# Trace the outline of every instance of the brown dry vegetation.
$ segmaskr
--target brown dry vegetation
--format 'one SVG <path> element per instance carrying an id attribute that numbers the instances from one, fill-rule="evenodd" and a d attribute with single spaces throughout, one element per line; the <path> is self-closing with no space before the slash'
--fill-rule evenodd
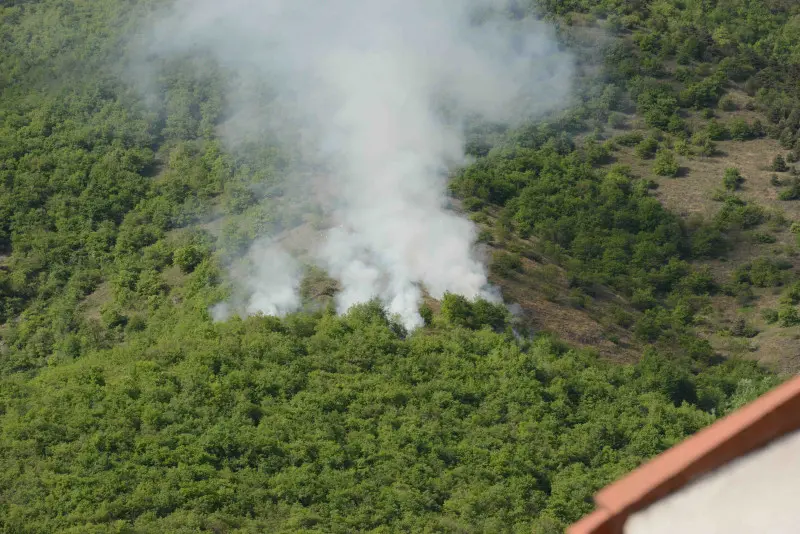
<path id="1" fill-rule="evenodd" d="M 555 334 L 560 339 L 573 346 L 596 350 L 601 356 L 626 363 L 636 361 L 641 352 L 641 347 L 636 346 L 628 331 L 609 322 L 609 308 L 615 304 L 626 306 L 624 302 L 605 295 L 588 299 L 583 307 L 571 302 L 569 289 L 563 271 L 551 264 L 543 263 L 527 258 L 522 258 L 522 272 L 503 277 L 492 275 L 489 280 L 501 288 L 505 300 L 519 305 L 523 311 L 522 319 L 536 330 Z"/>

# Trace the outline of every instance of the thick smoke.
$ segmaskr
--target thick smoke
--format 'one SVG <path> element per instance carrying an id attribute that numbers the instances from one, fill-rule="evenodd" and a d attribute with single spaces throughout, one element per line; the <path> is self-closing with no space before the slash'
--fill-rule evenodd
<path id="1" fill-rule="evenodd" d="M 162 57 L 191 53 L 209 54 L 235 75 L 230 92 L 234 118 L 223 130 L 232 136 L 249 129 L 300 145 L 305 162 L 326 168 L 323 176 L 304 184 L 309 197 L 322 194 L 333 228 L 314 250 L 314 259 L 342 284 L 337 304 L 341 310 L 377 296 L 411 328 L 421 323 L 417 310 L 423 287 L 435 298 L 449 290 L 470 297 L 488 294 L 486 271 L 474 252 L 475 226 L 445 208 L 447 171 L 464 161 L 464 120 L 472 116 L 509 124 L 557 107 L 565 101 L 573 68 L 569 57 L 558 50 L 549 27 L 533 19 L 511 20 L 504 12 L 505 2 L 486 0 L 202 0 L 179 0 L 168 15 L 162 14 L 149 41 L 150 52 Z M 276 244 L 251 250 L 252 263 L 262 266 L 247 284 L 252 289 L 246 312 L 285 313 L 299 304 L 296 291 L 301 270 Z M 266 84 L 270 98 L 258 100 L 252 88 Z"/>

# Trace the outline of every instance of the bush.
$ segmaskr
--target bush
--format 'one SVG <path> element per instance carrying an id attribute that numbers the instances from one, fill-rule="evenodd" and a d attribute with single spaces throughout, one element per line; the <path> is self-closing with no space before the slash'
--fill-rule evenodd
<path id="1" fill-rule="evenodd" d="M 639 143 L 635 146 L 635 152 L 637 156 L 643 159 L 649 159 L 653 158 L 656 153 L 658 149 L 658 140 L 651 136 L 644 139 Z"/>
<path id="2" fill-rule="evenodd" d="M 714 119 L 711 119 L 706 126 L 705 131 L 708 136 L 711 140 L 717 141 L 724 140 L 728 138 L 730 134 L 726 126 L 720 123 Z"/>
<path id="3" fill-rule="evenodd" d="M 730 330 L 731 335 L 737 337 L 741 337 L 750 338 L 754 337 L 758 334 L 758 330 L 747 324 L 746 320 L 743 318 L 738 318 L 734 323 Z"/>
<path id="4" fill-rule="evenodd" d="M 673 147 L 676 153 L 682 156 L 691 156 L 691 148 L 688 142 L 684 139 L 679 139 L 674 142 Z"/>
<path id="5" fill-rule="evenodd" d="M 663 176 L 674 177 L 678 174 L 679 166 L 677 161 L 673 152 L 665 149 L 661 149 L 656 153 L 653 171 L 656 175 Z"/>
<path id="6" fill-rule="evenodd" d="M 484 326 L 489 326 L 496 331 L 501 330 L 507 325 L 509 318 L 509 313 L 502 304 L 494 304 L 482 299 L 478 299 L 473 302 L 468 301 L 464 296 L 446 292 L 442 299 L 441 308 L 441 313 L 445 320 L 451 324 L 471 329 L 479 329 Z"/>
<path id="7" fill-rule="evenodd" d="M 777 238 L 773 235 L 761 232 L 755 232 L 751 234 L 751 238 L 754 243 L 765 244 L 772 244 L 776 242 Z"/>
<path id="8" fill-rule="evenodd" d="M 502 276 L 507 276 L 515 272 L 522 272 L 522 263 L 521 258 L 518 254 L 502 251 L 496 251 L 493 255 L 490 267 L 495 274 Z"/>
<path id="9" fill-rule="evenodd" d="M 738 107 L 733 99 L 729 94 L 720 99 L 719 104 L 719 108 L 724 111 L 730 112 L 735 111 Z"/>
<path id="10" fill-rule="evenodd" d="M 771 165 L 771 170 L 775 172 L 784 172 L 788 171 L 788 167 L 782 155 L 779 154 L 775 156 Z"/>
<path id="11" fill-rule="evenodd" d="M 765 219 L 765 215 L 764 210 L 760 206 L 747 204 L 737 197 L 728 197 L 725 201 L 723 206 L 715 217 L 715 222 L 720 228 L 727 229 L 737 228 L 742 229 L 748 229 L 760 225 Z"/>
<path id="12" fill-rule="evenodd" d="M 769 324 L 775 324 L 779 319 L 779 314 L 777 310 L 769 308 L 766 308 L 761 311 L 762 318 Z"/>
<path id="13" fill-rule="evenodd" d="M 692 136 L 692 143 L 698 148 L 697 153 L 703 156 L 710 157 L 716 154 L 717 150 L 716 145 L 707 132 L 701 131 Z"/>
<path id="14" fill-rule="evenodd" d="M 747 122 L 740 118 L 735 118 L 732 122 L 730 126 L 730 135 L 733 140 L 742 141 L 749 139 L 753 136 L 750 127 Z"/>
<path id="15" fill-rule="evenodd" d="M 625 115 L 621 113 L 617 112 L 613 112 L 609 114 L 607 122 L 610 127 L 616 129 L 624 129 L 627 125 L 627 119 Z"/>
<path id="16" fill-rule="evenodd" d="M 643 135 L 639 132 L 631 132 L 622 134 L 614 138 L 617 143 L 623 146 L 633 147 L 640 143 L 644 139 Z"/>
<path id="17" fill-rule="evenodd" d="M 128 317 L 122 313 L 118 307 L 112 304 L 103 308 L 100 313 L 103 323 L 106 327 L 111 329 L 119 327 L 124 327 L 128 321 Z"/>
<path id="18" fill-rule="evenodd" d="M 780 326 L 784 327 L 788 327 L 795 326 L 800 324 L 800 316 L 796 307 L 789 305 L 782 305 L 778 312 L 778 319 Z"/>
<path id="19" fill-rule="evenodd" d="M 419 313 L 423 320 L 425 326 L 430 326 L 433 321 L 433 311 L 431 307 L 426 303 L 422 303 L 419 308 Z"/>
<path id="20" fill-rule="evenodd" d="M 784 280 L 783 270 L 785 270 L 785 265 L 772 260 L 768 258 L 759 258 L 740 267 L 734 272 L 734 280 L 741 283 L 749 283 L 758 287 L 773 287 L 781 285 Z"/>
<path id="21" fill-rule="evenodd" d="M 796 200 L 800 199 L 800 180 L 793 178 L 789 188 L 784 190 L 779 193 L 778 198 L 785 201 Z"/>
<path id="22" fill-rule="evenodd" d="M 744 181 L 744 179 L 737 168 L 726 168 L 723 178 L 723 185 L 727 190 L 734 191 L 738 190 Z"/>

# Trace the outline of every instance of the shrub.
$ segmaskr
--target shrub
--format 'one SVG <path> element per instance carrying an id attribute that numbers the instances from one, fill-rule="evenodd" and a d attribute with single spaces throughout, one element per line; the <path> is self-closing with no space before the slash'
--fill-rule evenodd
<path id="1" fill-rule="evenodd" d="M 779 154 L 775 156 L 771 165 L 771 170 L 775 172 L 784 172 L 788 171 L 788 167 L 782 155 Z"/>
<path id="2" fill-rule="evenodd" d="M 677 161 L 673 152 L 665 149 L 660 149 L 656 154 L 655 161 L 653 167 L 653 171 L 656 175 L 663 176 L 674 177 L 678 174 L 679 166 Z"/>
<path id="3" fill-rule="evenodd" d="M 720 99 L 719 104 L 719 108 L 724 111 L 730 112 L 735 111 L 738 107 L 733 99 L 729 94 Z"/>
<path id="4" fill-rule="evenodd" d="M 103 324 L 108 328 L 112 329 L 118 327 L 124 327 L 128 321 L 128 317 L 122 313 L 120 309 L 112 304 L 103 308 L 100 314 Z"/>
<path id="5" fill-rule="evenodd" d="M 785 270 L 785 266 L 768 258 L 759 258 L 754 261 L 741 266 L 734 273 L 734 280 L 741 283 L 749 283 L 758 287 L 773 287 L 781 285 L 784 279 L 784 274 L 780 271 Z"/>
<path id="6" fill-rule="evenodd" d="M 425 326 L 430 326 L 433 321 L 433 311 L 431 307 L 426 303 L 422 303 L 419 308 L 419 313 L 423 320 Z"/>
<path id="7" fill-rule="evenodd" d="M 658 140 L 651 136 L 644 139 L 639 143 L 635 146 L 635 152 L 637 156 L 643 159 L 649 159 L 653 158 L 656 153 L 658 149 Z"/>
<path id="8" fill-rule="evenodd" d="M 730 330 L 731 335 L 737 337 L 741 337 L 750 338 L 754 337 L 758 334 L 758 330 L 747 324 L 746 320 L 743 318 L 738 318 L 734 323 Z"/>
<path id="9" fill-rule="evenodd" d="M 784 327 L 788 327 L 795 326 L 800 324 L 800 314 L 798 314 L 797 308 L 793 306 L 789 305 L 782 305 L 778 312 L 778 318 L 780 326 Z"/>
<path id="10" fill-rule="evenodd" d="M 730 135 L 728 130 L 726 126 L 720 123 L 714 119 L 711 119 L 706 126 L 705 131 L 709 138 L 716 141 L 723 140 L 727 139 Z"/>
<path id="11" fill-rule="evenodd" d="M 675 141 L 675 142 L 673 147 L 676 153 L 682 156 L 691 156 L 691 148 L 688 142 L 684 139 L 679 139 Z"/>
<path id="12" fill-rule="evenodd" d="M 608 125 L 612 128 L 618 129 L 622 129 L 626 127 L 627 123 L 627 119 L 625 115 L 621 113 L 617 112 L 611 112 L 607 120 Z"/>
<path id="13" fill-rule="evenodd" d="M 787 201 L 800 199 L 800 180 L 793 178 L 790 187 L 780 192 L 778 196 L 779 199 Z"/>
<path id="14" fill-rule="evenodd" d="M 730 126 L 730 135 L 733 140 L 742 141 L 746 140 L 752 137 L 752 133 L 750 127 L 747 122 L 740 118 L 735 118 L 732 122 Z"/>
<path id="15" fill-rule="evenodd" d="M 723 185 L 727 190 L 734 191 L 738 190 L 744 181 L 744 179 L 737 168 L 727 168 L 724 173 L 723 180 Z"/>
<path id="16" fill-rule="evenodd" d="M 772 324 L 776 323 L 779 319 L 779 314 L 777 310 L 769 308 L 764 308 L 761 313 L 762 317 L 768 324 Z"/>
<path id="17" fill-rule="evenodd" d="M 482 299 L 478 299 L 474 302 L 468 301 L 465 297 L 451 293 L 445 293 L 442 299 L 441 308 L 441 313 L 447 322 L 454 325 L 472 329 L 478 329 L 484 326 L 489 326 L 496 330 L 502 330 L 509 321 L 509 313 L 502 304 L 494 304 Z"/>
<path id="18" fill-rule="evenodd" d="M 623 146 L 633 147 L 640 143 L 644 139 L 643 135 L 639 132 L 631 132 L 622 134 L 614 138 L 617 143 Z"/>
<path id="19" fill-rule="evenodd" d="M 521 258 L 518 254 L 502 251 L 497 251 L 493 254 L 491 268 L 493 272 L 501 276 L 507 276 L 513 273 L 522 271 L 522 263 Z"/>
<path id="20" fill-rule="evenodd" d="M 761 232 L 755 232 L 751 234 L 752 242 L 763 244 L 772 244 L 777 241 L 776 237 L 770 234 L 765 233 Z"/>
<path id="21" fill-rule="evenodd" d="M 714 142 L 707 132 L 701 131 L 692 136 L 692 143 L 698 147 L 698 153 L 703 156 L 710 157 L 716 154 L 717 150 Z"/>
<path id="22" fill-rule="evenodd" d="M 715 223 L 725 229 L 735 228 L 746 229 L 752 228 L 764 222 L 765 218 L 764 210 L 760 206 L 754 205 L 749 205 L 737 197 L 733 196 L 726 199 L 723 206 L 715 217 Z"/>
<path id="23" fill-rule="evenodd" d="M 793 305 L 800 303 L 800 281 L 797 281 L 792 284 L 782 296 L 781 298 L 781 302 Z"/>

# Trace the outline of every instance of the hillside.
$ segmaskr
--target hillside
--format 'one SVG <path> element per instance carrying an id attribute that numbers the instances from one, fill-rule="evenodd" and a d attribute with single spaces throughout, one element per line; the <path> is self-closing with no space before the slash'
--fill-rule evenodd
<path id="1" fill-rule="evenodd" d="M 448 189 L 457 212 L 476 223 L 479 249 L 505 305 L 449 293 L 418 303 L 424 325 L 411 332 L 376 299 L 337 315 L 334 306 L 343 284 L 321 268 L 304 264 L 299 309 L 275 318 L 261 314 L 215 321 L 215 306 L 244 291 L 236 264 L 259 238 L 271 236 L 304 259 L 310 242 L 331 225 L 321 185 L 291 173 L 301 151 L 291 140 L 251 137 L 232 148 L 225 134 L 236 124 L 224 68 L 205 57 L 163 60 L 152 78 L 136 70 L 135 38 L 162 1 L 39 0 L 0 6 L 0 412 L 0 529 L 4 532 L 558 532 L 590 510 L 594 491 L 800 370 L 800 256 L 800 5 L 784 0 L 516 1 L 511 17 L 547 20 L 563 49 L 577 59 L 570 104 L 520 125 L 470 124 L 465 150 L 474 160 L 452 171 Z"/>

